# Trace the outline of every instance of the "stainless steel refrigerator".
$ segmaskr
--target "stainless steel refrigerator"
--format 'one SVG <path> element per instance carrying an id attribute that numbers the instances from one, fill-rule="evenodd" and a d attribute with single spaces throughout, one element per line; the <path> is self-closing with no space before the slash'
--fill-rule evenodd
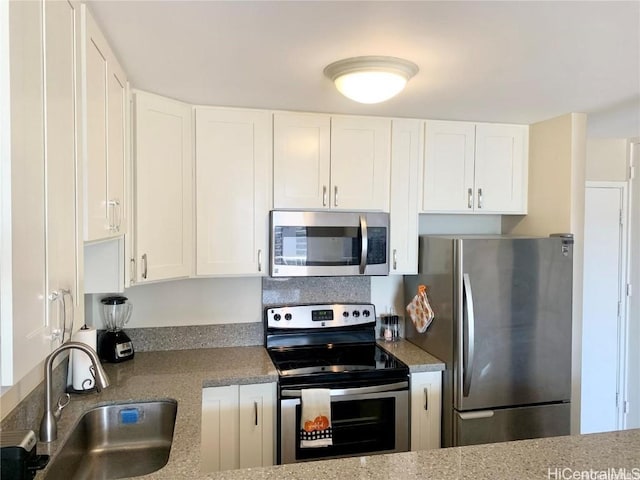
<path id="1" fill-rule="evenodd" d="M 419 333 L 407 317 L 406 338 L 444 361 L 442 446 L 457 446 L 569 434 L 570 422 L 573 241 L 571 234 L 543 238 L 492 236 L 421 236 L 419 244 L 419 275 L 404 276 L 405 305 L 410 302 L 421 284 L 425 285 L 435 318 L 425 333 Z"/>

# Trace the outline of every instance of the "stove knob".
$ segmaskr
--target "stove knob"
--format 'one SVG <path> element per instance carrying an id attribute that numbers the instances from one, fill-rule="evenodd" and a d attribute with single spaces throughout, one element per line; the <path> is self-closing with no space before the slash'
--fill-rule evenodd
<path id="1" fill-rule="evenodd" d="M 349 313 L 348 311 L 344 311 L 342 315 L 343 315 L 343 317 L 347 318 L 349 317 Z"/>
<path id="2" fill-rule="evenodd" d="M 285 316 L 285 320 L 290 321 L 292 318 L 292 314 L 290 313 L 286 313 Z"/>
<path id="3" fill-rule="evenodd" d="M 273 318 L 274 318 L 275 321 L 280 321 L 281 319 L 281 315 L 276 313 Z"/>
<path id="4" fill-rule="evenodd" d="M 354 310 L 352 314 L 355 318 L 358 318 L 360 316 L 360 312 L 356 310 Z"/>
<path id="5" fill-rule="evenodd" d="M 369 317 L 370 315 L 370 311 L 365 309 L 362 313 L 363 316 L 365 317 Z"/>

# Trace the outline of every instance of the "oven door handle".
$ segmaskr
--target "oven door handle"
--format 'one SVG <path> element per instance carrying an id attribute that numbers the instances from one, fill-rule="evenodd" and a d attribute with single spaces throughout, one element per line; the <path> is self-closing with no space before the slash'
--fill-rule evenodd
<path id="1" fill-rule="evenodd" d="M 342 396 L 362 394 L 379 393 L 402 390 L 407 389 L 409 384 L 408 381 L 404 381 L 396 383 L 366 387 L 339 389 L 330 389 L 330 396 Z M 300 398 L 302 394 L 302 390 L 290 390 L 286 389 L 281 391 L 281 397 L 294 398 Z"/>

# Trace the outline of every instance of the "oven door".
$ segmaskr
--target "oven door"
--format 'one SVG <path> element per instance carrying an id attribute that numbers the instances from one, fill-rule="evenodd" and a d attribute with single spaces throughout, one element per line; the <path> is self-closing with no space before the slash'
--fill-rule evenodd
<path id="1" fill-rule="evenodd" d="M 306 449 L 300 447 L 301 410 L 300 390 L 283 389 L 281 392 L 280 413 L 279 459 L 281 464 L 340 457 L 378 453 L 389 453 L 407 451 L 409 443 L 408 414 L 409 409 L 408 382 L 400 382 L 393 384 L 331 391 L 331 419 L 333 430 L 333 446 Z"/>
<path id="2" fill-rule="evenodd" d="M 387 213 L 377 212 L 372 213 L 271 211 L 271 276 L 337 276 L 360 275 L 388 275 L 389 270 L 388 253 L 389 231 L 389 219 Z"/>

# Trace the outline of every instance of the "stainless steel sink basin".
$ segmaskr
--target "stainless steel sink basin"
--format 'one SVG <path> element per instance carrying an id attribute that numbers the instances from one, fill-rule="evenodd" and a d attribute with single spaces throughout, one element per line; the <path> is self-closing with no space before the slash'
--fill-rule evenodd
<path id="1" fill-rule="evenodd" d="M 144 475 L 160 469 L 167 463 L 172 443 L 177 407 L 177 402 L 172 400 L 162 401 L 117 404 L 90 409 L 81 417 L 47 470 L 46 479 L 76 480 L 85 479 L 114 479 Z"/>

